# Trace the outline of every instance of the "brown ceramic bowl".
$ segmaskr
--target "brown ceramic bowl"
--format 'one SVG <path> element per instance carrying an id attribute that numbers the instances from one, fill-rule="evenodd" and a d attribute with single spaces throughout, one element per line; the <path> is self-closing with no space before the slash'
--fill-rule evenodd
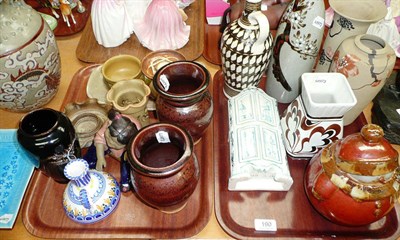
<path id="1" fill-rule="evenodd" d="M 116 83 L 116 82 L 133 79 L 137 79 L 141 77 L 141 60 L 136 57 L 132 55 L 117 55 L 112 57 L 105 62 L 102 67 L 101 71 L 105 81 L 107 82 L 110 87 Z"/>

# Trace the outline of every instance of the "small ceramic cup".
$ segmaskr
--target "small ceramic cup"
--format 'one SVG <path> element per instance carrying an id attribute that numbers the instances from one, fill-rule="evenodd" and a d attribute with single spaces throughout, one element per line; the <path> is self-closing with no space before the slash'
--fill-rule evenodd
<path id="1" fill-rule="evenodd" d="M 104 79 L 109 86 L 110 87 L 116 83 L 122 81 L 134 79 L 141 79 L 141 60 L 136 57 L 132 55 L 117 55 L 112 57 L 105 62 L 102 67 L 101 70 Z"/>

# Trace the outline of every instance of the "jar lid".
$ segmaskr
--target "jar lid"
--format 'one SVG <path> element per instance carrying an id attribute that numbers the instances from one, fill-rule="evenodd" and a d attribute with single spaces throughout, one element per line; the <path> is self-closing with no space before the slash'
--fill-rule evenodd
<path id="1" fill-rule="evenodd" d="M 9 54 L 11 51 L 16 50 L 28 43 L 34 38 L 44 23 L 44 22 L 39 13 L 27 4 L 22 0 L 4 0 L 0 2 L 0 33 L 1 31 L 0 40 L 0 56 L 4 54 Z"/>
<path id="2" fill-rule="evenodd" d="M 345 172 L 357 175 L 370 176 L 381 176 L 393 172 L 399 167 L 398 160 L 398 153 L 384 137 L 383 129 L 379 126 L 374 124 L 367 124 L 362 128 L 360 133 L 350 135 L 345 138 L 336 145 L 336 164 L 338 168 Z"/>

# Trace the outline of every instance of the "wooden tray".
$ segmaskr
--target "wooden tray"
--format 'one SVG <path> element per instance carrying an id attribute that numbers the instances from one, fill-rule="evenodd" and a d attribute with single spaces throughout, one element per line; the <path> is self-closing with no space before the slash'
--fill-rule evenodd
<path id="1" fill-rule="evenodd" d="M 295 160 L 288 158 L 290 171 L 294 182 L 289 192 L 259 192 L 255 191 L 243 192 L 236 192 L 228 191 L 228 181 L 230 173 L 228 135 L 228 120 L 227 99 L 222 92 L 224 79 L 222 71 L 218 71 L 214 77 L 214 104 L 219 110 L 214 117 L 214 126 L 216 130 L 214 134 L 214 144 L 215 194 L 215 210 L 217 219 L 221 226 L 228 234 L 237 239 L 282 237 L 290 239 L 295 238 L 358 238 L 365 239 L 394 238 L 400 236 L 400 230 L 399 225 L 400 213 L 399 204 L 385 218 L 369 226 L 349 228 L 331 223 L 316 212 L 308 201 L 303 186 L 303 176 L 308 160 Z M 277 232 L 263 232 L 254 230 L 254 219 L 275 219 L 277 224 Z M 367 122 L 362 114 L 355 123 L 345 128 L 345 135 L 358 131 Z M 280 112 L 284 109 L 281 105 Z"/>
<path id="2" fill-rule="evenodd" d="M 79 60 L 90 63 L 102 63 L 111 57 L 120 54 L 129 54 L 134 55 L 140 59 L 141 59 L 148 53 L 152 51 L 142 46 L 134 33 L 128 40 L 118 47 L 112 48 L 106 48 L 98 44 L 93 34 L 91 19 L 89 19 L 83 32 L 76 50 L 76 55 Z M 204 22 L 205 20 L 204 1 L 196 1 L 186 8 L 185 7 L 185 12 L 188 16 L 188 20 L 186 22 L 191 28 L 189 41 L 183 48 L 176 50 L 185 56 L 187 60 L 195 60 L 202 54 L 204 46 Z"/>
<path id="3" fill-rule="evenodd" d="M 66 216 L 62 207 L 62 195 L 66 185 L 59 184 L 38 171 L 35 172 L 28 189 L 22 210 L 23 223 L 29 232 L 36 236 L 46 238 L 71 238 L 75 239 L 82 238 L 169 238 L 187 238 L 195 235 L 205 227 L 209 220 L 212 210 L 213 186 L 213 163 L 213 155 L 212 151 L 213 141 L 212 135 L 213 125 L 211 124 L 200 142 L 195 145 L 195 153 L 198 158 L 201 169 L 200 181 L 194 193 L 190 198 L 185 208 L 176 214 L 166 214 L 147 206 L 137 198 L 133 192 L 123 193 L 118 207 L 109 217 L 97 223 L 86 225 L 75 223 Z M 90 74 L 98 65 L 94 65 L 83 68 L 74 75 L 64 101 L 63 106 L 70 102 L 77 102 L 86 100 L 86 85 Z M 105 171 L 109 172 L 119 179 L 119 161 L 109 158 Z"/>
<path id="4" fill-rule="evenodd" d="M 219 47 L 220 39 L 222 35 L 220 31 L 220 25 L 213 25 L 205 24 L 204 45 L 203 57 L 209 62 L 213 64 L 220 65 L 222 64 L 221 59 L 221 57 Z"/>

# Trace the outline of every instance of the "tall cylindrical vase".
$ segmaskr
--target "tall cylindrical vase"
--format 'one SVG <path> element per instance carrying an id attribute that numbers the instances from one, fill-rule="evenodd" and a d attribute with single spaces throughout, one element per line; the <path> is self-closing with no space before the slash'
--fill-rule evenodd
<path id="1" fill-rule="evenodd" d="M 363 34 L 348 38 L 343 41 L 333 56 L 333 60 L 329 70 L 331 72 L 340 72 L 346 76 L 357 99 L 357 104 L 344 115 L 344 125 L 349 125 L 355 120 L 364 109 L 375 97 L 382 88 L 393 70 L 396 59 L 394 50 L 382 39 L 376 36 L 367 34 Z"/>
<path id="2" fill-rule="evenodd" d="M 246 0 L 245 7 L 242 16 L 234 21 L 225 29 L 221 38 L 221 43 L 220 47 L 221 51 L 222 67 L 225 79 L 224 89 L 224 93 L 228 98 L 236 95 L 242 90 L 252 86 L 258 86 L 262 76 L 267 68 L 271 54 L 272 46 L 272 36 L 269 30 L 269 23 L 267 18 L 261 11 L 261 0 Z"/>
<path id="3" fill-rule="evenodd" d="M 266 93 L 275 98 L 279 102 L 286 103 L 290 103 L 300 94 L 301 86 L 301 75 L 306 72 L 311 72 L 320 48 L 323 36 L 324 29 L 325 5 L 323 0 L 295 0 L 290 3 L 280 21 L 275 40 L 271 62 L 268 68 L 266 88 Z"/>
<path id="4" fill-rule="evenodd" d="M 361 0 L 355 1 L 333 0 L 329 0 L 329 4 L 334 11 L 334 15 L 332 23 L 329 29 L 323 45 L 315 71 L 318 72 L 327 72 L 332 61 L 333 55 L 342 41 L 349 37 L 366 33 L 369 26 L 385 17 L 387 13 L 387 9 L 384 1 L 378 0 Z"/>

